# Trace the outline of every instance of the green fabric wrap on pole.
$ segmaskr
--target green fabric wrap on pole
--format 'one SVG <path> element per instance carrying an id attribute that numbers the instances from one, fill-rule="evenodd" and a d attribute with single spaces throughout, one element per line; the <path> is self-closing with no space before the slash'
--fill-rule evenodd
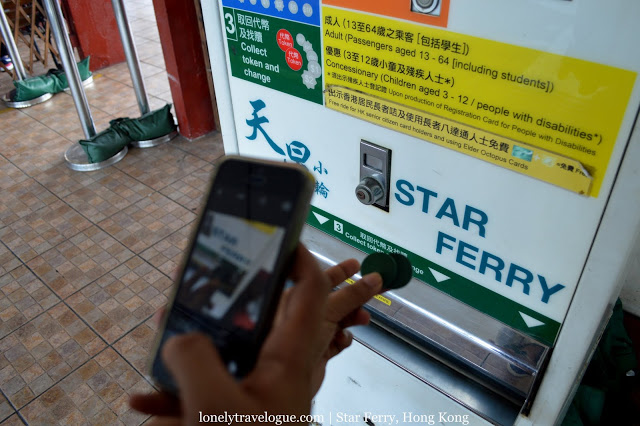
<path id="1" fill-rule="evenodd" d="M 47 93 L 56 94 L 68 88 L 68 82 L 64 72 L 56 69 L 51 69 L 44 75 L 21 80 L 17 80 L 13 82 L 16 89 L 14 101 L 18 102 L 27 101 L 37 98 Z M 78 69 L 82 82 L 92 75 L 89 69 L 89 56 L 78 63 Z"/>
<path id="2" fill-rule="evenodd" d="M 120 118 L 110 121 L 111 128 L 116 128 L 128 134 L 132 141 L 144 141 L 154 139 L 169 134 L 177 129 L 171 111 L 171 104 L 168 104 L 163 107 L 145 114 L 138 118 Z"/>
<path id="3" fill-rule="evenodd" d="M 86 154 L 90 163 L 98 163 L 107 160 L 122 150 L 131 140 L 129 136 L 126 133 L 114 128 L 110 127 L 88 140 L 80 140 L 79 142 Z"/>
<path id="4" fill-rule="evenodd" d="M 122 150 L 130 141 L 142 141 L 154 139 L 169 134 L 177 129 L 170 111 L 172 104 L 168 104 L 161 108 L 150 112 L 136 119 L 128 118 L 119 118 L 110 121 L 110 127 L 88 140 L 80 140 L 79 142 L 88 157 L 89 163 L 96 163 L 104 161 L 110 158 Z"/>

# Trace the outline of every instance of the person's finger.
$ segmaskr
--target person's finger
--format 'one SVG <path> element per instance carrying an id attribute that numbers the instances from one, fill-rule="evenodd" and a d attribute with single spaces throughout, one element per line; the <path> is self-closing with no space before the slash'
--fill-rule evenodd
<path id="1" fill-rule="evenodd" d="M 299 245 L 296 254 L 296 258 L 291 273 L 291 277 L 295 283 L 288 300 L 288 313 L 293 316 L 289 324 L 298 337 L 305 337 L 306 341 L 309 337 L 306 333 L 318 326 L 320 321 L 324 319 L 324 305 L 327 295 L 330 290 L 330 284 L 327 284 L 329 280 L 327 276 L 320 268 L 312 254 L 304 247 L 304 246 Z M 298 323 L 290 323 L 296 321 Z"/>
<path id="2" fill-rule="evenodd" d="M 144 395 L 142 394 L 134 394 L 130 396 L 129 403 L 132 408 L 143 413 L 160 416 L 179 416 L 181 413 L 181 409 L 179 400 L 173 396 L 163 392 Z"/>
<path id="3" fill-rule="evenodd" d="M 234 393 L 238 391 L 236 382 L 228 372 L 209 337 L 198 333 L 190 333 L 170 338 L 164 345 L 162 351 L 162 358 L 165 364 L 179 389 L 183 412 L 188 416 L 211 408 L 211 401 L 217 401 L 221 407 L 226 400 L 233 400 Z M 191 424 L 196 419 L 187 419 L 187 423 Z"/>
<path id="4" fill-rule="evenodd" d="M 354 275 L 360 268 L 359 262 L 355 259 L 348 259 L 344 261 L 327 269 L 325 272 L 328 276 L 333 286 L 335 286 L 343 282 L 348 278 Z"/>
<path id="5" fill-rule="evenodd" d="M 351 332 L 347 330 L 341 330 L 343 329 L 337 331 L 333 343 L 333 354 L 329 357 L 331 358 L 341 352 L 345 349 L 350 346 L 353 340 L 353 336 Z"/>
<path id="6" fill-rule="evenodd" d="M 363 308 L 357 308 L 357 309 L 348 314 L 338 323 L 340 327 L 345 328 L 362 325 L 368 325 L 370 321 L 370 314 Z"/>
<path id="7" fill-rule="evenodd" d="M 312 395 L 315 395 L 320 387 L 324 378 L 326 365 L 330 359 L 337 355 L 349 346 L 352 341 L 352 334 L 348 331 L 340 329 L 334 335 L 333 339 L 328 346 L 322 356 L 318 360 L 312 374 L 311 389 Z"/>
<path id="8" fill-rule="evenodd" d="M 352 276 L 360 269 L 360 265 L 358 261 L 354 259 L 348 259 L 340 263 L 331 267 L 324 271 L 329 278 L 330 284 L 330 289 L 345 281 L 348 278 Z M 282 321 L 287 315 L 288 303 L 291 293 L 291 287 L 283 292 L 276 312 L 276 316 L 274 319 L 274 326 Z"/>
<path id="9" fill-rule="evenodd" d="M 273 370 L 274 374 L 295 373 L 304 374 L 311 366 L 312 358 L 311 354 L 318 349 L 313 344 L 324 320 L 325 306 L 331 285 L 327 276 L 320 268 L 312 254 L 300 244 L 296 251 L 294 262 L 290 275 L 295 284 L 291 289 L 287 302 L 286 311 L 286 320 L 279 323 L 277 328 L 273 328 L 263 346 L 258 362 L 259 366 L 269 363 L 268 369 Z"/>
<path id="10" fill-rule="evenodd" d="M 330 294 L 327 306 L 327 311 L 326 320 L 337 323 L 341 321 L 350 313 L 364 304 L 374 296 L 379 293 L 382 287 L 382 278 L 379 273 L 371 273 L 366 275 L 360 280 L 354 284 L 346 286 Z"/>
<path id="11" fill-rule="evenodd" d="M 319 265 L 309 250 L 301 243 L 299 243 L 295 251 L 294 258 L 289 275 L 289 277 L 296 285 L 309 278 L 315 278 L 322 272 Z"/>

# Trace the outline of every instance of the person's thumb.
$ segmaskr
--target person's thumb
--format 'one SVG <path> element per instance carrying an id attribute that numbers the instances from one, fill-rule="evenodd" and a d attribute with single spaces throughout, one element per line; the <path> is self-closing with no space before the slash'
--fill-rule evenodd
<path id="1" fill-rule="evenodd" d="M 382 278 L 379 273 L 371 273 L 366 275 L 354 284 L 345 286 L 329 295 L 329 302 L 327 305 L 327 310 L 326 319 L 331 322 L 339 323 L 349 314 L 360 307 L 381 291 L 383 283 Z"/>

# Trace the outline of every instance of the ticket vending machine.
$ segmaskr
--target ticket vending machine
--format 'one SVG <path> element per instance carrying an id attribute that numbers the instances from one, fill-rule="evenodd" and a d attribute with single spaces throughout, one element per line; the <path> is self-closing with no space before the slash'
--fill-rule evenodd
<path id="1" fill-rule="evenodd" d="M 414 277 L 407 287 L 380 295 L 368 305 L 374 325 L 356 331 L 354 346 L 329 364 L 327 377 L 312 408 L 321 424 L 553 424 L 561 421 L 619 292 L 629 255 L 640 233 L 640 141 L 637 118 L 640 96 L 638 88 L 640 3 L 617 0 L 604 3 L 594 0 L 401 0 L 201 0 L 226 152 L 301 163 L 316 176 L 316 190 L 303 240 L 325 266 L 374 251 L 403 253 L 412 261 Z"/>

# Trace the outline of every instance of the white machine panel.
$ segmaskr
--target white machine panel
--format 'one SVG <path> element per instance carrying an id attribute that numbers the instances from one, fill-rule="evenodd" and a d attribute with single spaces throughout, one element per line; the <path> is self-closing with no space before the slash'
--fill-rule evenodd
<path id="1" fill-rule="evenodd" d="M 572 299 L 627 140 L 638 102 L 636 82 L 640 56 L 628 54 L 637 49 L 630 32 L 603 32 L 596 38 L 582 20 L 624 20 L 640 11 L 639 5 L 603 9 L 595 2 L 543 1 L 519 3 L 517 7 L 508 2 L 441 1 L 434 15 L 412 12 L 409 2 L 324 1 L 260 2 L 225 0 L 220 2 L 236 140 L 226 142 L 239 153 L 302 163 L 315 173 L 318 182 L 309 224 L 365 251 L 398 251 L 408 255 L 418 279 L 547 344 L 553 344 Z M 391 150 L 388 211 L 359 203 L 353 192 L 360 181 L 360 142 L 364 140 Z"/>
<path id="2" fill-rule="evenodd" d="M 358 343 L 354 343 L 343 355 L 329 362 L 327 369 L 327 377 L 314 401 L 312 414 L 323 420 L 322 424 L 331 425 L 349 424 L 366 426 L 373 424 L 377 426 L 405 424 L 434 425 L 490 425 L 484 419 L 461 406 L 441 393 L 426 386 L 419 380 Z"/>
<path id="3" fill-rule="evenodd" d="M 425 301 L 433 288 L 487 316 L 494 322 L 554 350 L 548 370 L 559 374 L 543 381 L 541 389 L 557 389 L 561 396 L 533 406 L 532 417 L 520 421 L 557 421 L 604 322 L 620 285 L 618 278 L 640 228 L 638 218 L 628 212 L 639 207 L 640 189 L 630 176 L 638 176 L 638 140 L 632 137 L 640 103 L 638 84 L 640 3 L 618 0 L 605 3 L 594 0 L 403 0 L 210 0 L 202 2 L 215 83 L 226 152 L 304 164 L 316 176 L 316 190 L 307 224 L 365 253 L 376 251 L 404 253 L 412 263 L 416 282 L 378 301 L 391 313 L 402 303 L 417 312 L 429 311 Z M 356 189 L 369 169 L 384 192 L 381 203 L 365 204 Z M 498 336 L 482 341 L 463 328 L 467 340 L 509 359 Z M 364 146 L 379 148 L 385 158 L 363 153 Z M 534 379 L 546 361 L 541 359 L 530 376 Z M 594 307 L 584 319 L 585 302 Z M 340 373 L 330 381 L 347 377 Z"/>

